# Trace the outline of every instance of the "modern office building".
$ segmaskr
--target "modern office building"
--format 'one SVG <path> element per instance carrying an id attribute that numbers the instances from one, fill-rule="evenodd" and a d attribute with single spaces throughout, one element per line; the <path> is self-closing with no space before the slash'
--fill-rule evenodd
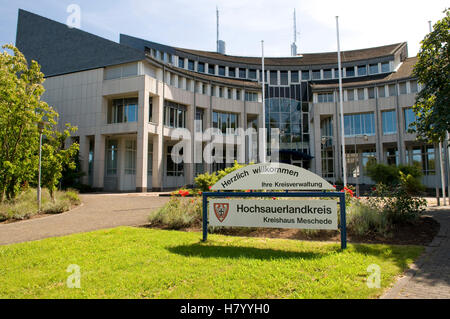
<path id="1" fill-rule="evenodd" d="M 218 129 L 225 136 L 235 136 L 237 128 L 279 128 L 279 161 L 307 168 L 332 182 L 342 180 L 342 161 L 338 97 L 338 69 L 336 52 L 304 54 L 291 57 L 265 58 L 265 107 L 263 109 L 261 57 L 232 56 L 221 53 L 178 48 L 120 34 L 120 44 L 19 9 L 16 46 L 29 58 L 39 62 L 46 77 L 44 99 L 61 114 L 61 124 L 68 122 L 78 127 L 77 137 L 86 182 L 97 188 L 111 191 L 158 190 L 193 184 L 194 176 L 205 171 L 213 171 L 228 165 L 221 160 L 227 156 L 247 162 L 258 162 L 261 140 L 256 134 L 241 140 L 245 155 L 239 158 L 236 139 L 226 140 L 231 148 L 214 144 L 214 164 L 206 164 L 202 156 L 193 163 L 194 155 L 208 147 L 209 140 L 198 141 L 195 132 L 200 133 L 211 127 Z M 433 189 L 438 181 L 439 167 L 435 163 L 439 156 L 435 146 L 416 142 L 416 136 L 407 132 L 407 127 L 415 119 L 411 108 L 420 86 L 411 74 L 417 58 L 408 58 L 406 42 L 378 47 L 342 52 L 345 144 L 349 183 L 372 183 L 364 174 L 364 168 L 370 160 L 392 164 L 419 164 L 424 173 L 423 183 Z M 175 128 L 188 128 L 196 142 L 192 144 L 191 163 L 177 163 L 169 154 L 177 142 L 170 137 Z M 267 136 L 268 146 L 271 138 L 270 132 Z M 267 152 L 269 160 L 271 151 L 269 146 Z"/>

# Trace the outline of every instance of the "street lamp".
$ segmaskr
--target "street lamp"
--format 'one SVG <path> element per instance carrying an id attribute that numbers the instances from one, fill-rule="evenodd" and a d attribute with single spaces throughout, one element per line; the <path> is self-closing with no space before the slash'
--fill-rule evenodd
<path id="1" fill-rule="evenodd" d="M 38 213 L 42 212 L 41 211 L 41 168 L 42 148 L 42 137 L 45 124 L 45 122 L 41 121 L 39 123 L 38 121 L 39 141 L 39 160 L 38 179 L 37 193 L 38 209 Z"/>

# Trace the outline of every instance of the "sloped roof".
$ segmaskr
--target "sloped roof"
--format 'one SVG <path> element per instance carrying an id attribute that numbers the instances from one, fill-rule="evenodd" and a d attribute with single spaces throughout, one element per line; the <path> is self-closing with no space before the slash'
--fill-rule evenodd
<path id="1" fill-rule="evenodd" d="M 145 53 L 75 28 L 70 28 L 66 25 L 46 18 L 21 9 L 19 9 L 16 41 L 16 45 L 28 60 L 35 60 L 41 65 L 41 69 L 45 76 L 52 76 L 113 65 L 137 61 L 145 59 Z"/>
<path id="2" fill-rule="evenodd" d="M 413 72 L 414 66 L 417 62 L 417 57 L 412 57 L 405 59 L 397 71 L 389 74 L 385 76 L 382 76 L 376 79 L 367 80 L 363 81 L 346 81 L 344 78 L 342 86 L 345 88 L 366 86 L 373 85 L 382 83 L 405 79 L 414 78 Z M 316 90 L 334 89 L 338 87 L 338 83 L 336 79 L 333 83 L 324 83 L 312 84 L 312 88 Z"/>

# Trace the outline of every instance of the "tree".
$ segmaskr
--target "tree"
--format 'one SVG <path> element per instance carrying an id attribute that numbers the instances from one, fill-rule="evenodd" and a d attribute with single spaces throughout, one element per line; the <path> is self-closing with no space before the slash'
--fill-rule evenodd
<path id="1" fill-rule="evenodd" d="M 449 57 L 450 49 L 449 45 L 450 39 L 450 10 L 446 8 L 444 18 L 436 23 L 432 32 L 427 35 L 421 43 L 421 48 L 418 55 L 418 61 L 414 68 L 414 74 L 417 78 L 419 83 L 423 84 L 424 88 L 418 94 L 413 109 L 416 116 L 416 120 L 413 124 L 419 137 L 427 139 L 434 142 L 443 141 L 446 134 L 450 129 L 450 64 Z"/>
<path id="2" fill-rule="evenodd" d="M 6 45 L 2 47 L 4 51 L 0 53 L 0 202 L 6 198 L 11 200 L 18 194 L 21 185 L 36 180 L 38 167 L 39 133 L 37 125 L 41 121 L 47 123 L 43 132 L 47 142 L 44 146 L 43 166 L 58 175 L 59 164 L 49 165 L 53 158 L 47 159 L 46 154 L 54 155 L 58 158 L 52 162 L 65 161 L 66 152 L 61 148 L 56 147 L 56 141 L 69 136 L 76 129 L 69 126 L 62 134 L 57 131 L 57 125 L 58 113 L 51 107 L 41 100 L 41 96 L 45 91 L 43 86 L 44 76 L 39 65 L 35 60 L 28 64 L 24 56 L 18 49 L 11 45 Z M 12 56 L 8 50 L 13 52 Z"/>

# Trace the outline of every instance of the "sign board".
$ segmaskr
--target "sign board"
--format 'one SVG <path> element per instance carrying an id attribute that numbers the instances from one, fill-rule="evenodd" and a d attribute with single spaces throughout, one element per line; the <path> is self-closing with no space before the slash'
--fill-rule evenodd
<path id="1" fill-rule="evenodd" d="M 308 229 L 319 229 L 338 230 L 337 203 L 335 200 L 265 200 L 251 199 L 245 200 L 223 199 L 211 199 L 209 202 L 209 224 L 212 226 L 228 226 L 251 227 L 285 228 Z"/>
<path id="2" fill-rule="evenodd" d="M 225 176 L 214 185 L 210 190 L 290 190 L 313 191 L 336 190 L 333 186 L 321 177 L 307 170 L 297 166 L 279 163 L 259 163 L 241 168 Z"/>

